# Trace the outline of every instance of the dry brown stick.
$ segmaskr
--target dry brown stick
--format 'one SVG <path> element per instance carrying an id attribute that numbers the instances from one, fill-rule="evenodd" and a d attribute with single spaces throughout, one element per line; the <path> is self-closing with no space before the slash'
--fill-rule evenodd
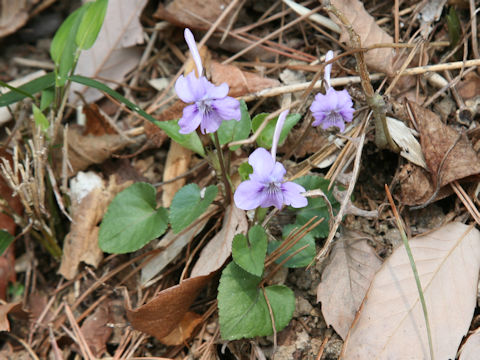
<path id="1" fill-rule="evenodd" d="M 365 132 L 362 132 L 361 136 L 356 139 L 357 144 L 357 149 L 356 156 L 352 173 L 352 178 L 349 184 L 343 201 L 337 214 L 333 227 L 330 231 L 324 245 L 316 257 L 316 261 L 322 261 L 319 259 L 324 259 L 328 254 L 332 245 L 334 237 L 339 226 L 341 222 L 346 209 L 349 202 L 354 189 L 360 168 L 360 164 L 361 156 L 365 140 Z"/>
<path id="2" fill-rule="evenodd" d="M 71 325 L 76 338 L 77 339 L 73 338 L 74 342 L 76 340 L 77 344 L 79 347 L 81 352 L 84 359 L 88 359 L 95 360 L 95 358 L 92 353 L 87 342 L 86 342 L 85 338 L 78 325 L 70 308 L 66 302 L 64 302 L 64 307 L 66 315 Z"/>
<path id="3" fill-rule="evenodd" d="M 471 21 L 471 39 L 472 49 L 474 56 L 474 58 L 479 59 L 480 57 L 478 47 L 477 28 L 477 24 L 476 15 L 479 10 L 479 9 L 475 10 L 475 0 L 469 0 L 469 5 Z"/>
<path id="4" fill-rule="evenodd" d="M 451 183 L 450 184 L 452 188 L 456 194 L 462 202 L 472 217 L 479 226 L 480 224 L 480 213 L 460 184 L 456 180 Z"/>

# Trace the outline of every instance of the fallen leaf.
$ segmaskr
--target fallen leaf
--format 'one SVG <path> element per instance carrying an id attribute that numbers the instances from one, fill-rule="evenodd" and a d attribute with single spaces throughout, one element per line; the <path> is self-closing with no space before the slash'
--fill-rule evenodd
<path id="1" fill-rule="evenodd" d="M 322 273 L 322 279 L 317 288 L 317 301 L 322 303 L 322 313 L 328 326 L 332 326 L 342 339 L 346 338 L 348 331 L 354 320 L 356 313 L 362 302 L 376 271 L 380 268 L 382 262 L 377 256 L 373 248 L 367 242 L 367 237 L 360 233 L 352 231 L 347 231 L 341 238 L 336 241 L 330 256 L 330 261 Z"/>
<path id="2" fill-rule="evenodd" d="M 177 285 L 166 289 L 160 292 L 157 297 L 146 304 L 134 310 L 126 309 L 127 317 L 134 329 L 144 332 L 160 340 L 173 331 L 183 318 L 191 305 L 200 291 L 208 282 L 213 274 L 195 277 L 184 280 Z"/>
<path id="3" fill-rule="evenodd" d="M 423 7 L 420 11 L 419 15 L 420 21 L 420 28 L 422 29 L 421 33 L 423 38 L 427 38 L 430 33 L 432 29 L 431 23 L 438 20 L 442 13 L 444 5 L 446 4 L 447 0 L 431 0 L 426 2 Z"/>
<path id="4" fill-rule="evenodd" d="M 209 242 L 203 249 L 191 272 L 191 277 L 201 276 L 210 274 L 219 269 L 231 255 L 232 243 L 234 236 L 239 233 L 246 234 L 248 227 L 248 223 L 244 211 L 238 208 L 234 205 L 229 205 L 225 211 L 222 228 Z"/>
<path id="5" fill-rule="evenodd" d="M 466 136 L 459 133 L 451 127 L 442 123 L 439 116 L 429 110 L 422 107 L 413 102 L 409 102 L 416 121 L 420 137 L 422 149 L 426 163 L 432 175 L 435 184 L 437 184 L 441 187 L 453 181 L 462 179 L 480 173 L 480 162 L 475 151 Z"/>
<path id="6" fill-rule="evenodd" d="M 92 103 L 84 105 L 82 111 L 86 118 L 86 122 L 85 129 L 82 135 L 87 135 L 100 136 L 108 134 L 112 135 L 118 133 L 107 120 L 101 112 L 100 108 L 96 104 Z"/>
<path id="7" fill-rule="evenodd" d="M 185 315 L 181 320 L 179 324 L 166 336 L 160 339 L 162 343 L 168 346 L 174 346 L 183 345 L 191 336 L 193 332 L 198 325 L 202 323 L 203 319 L 201 315 L 188 311 Z"/>
<path id="8" fill-rule="evenodd" d="M 88 316 L 83 323 L 80 329 L 83 334 L 85 340 L 95 358 L 100 358 L 105 353 L 107 342 L 112 333 L 112 327 L 106 325 L 112 321 L 109 307 L 106 303 L 102 303 L 95 311 L 92 315 Z"/>
<path id="9" fill-rule="evenodd" d="M 163 175 L 163 181 L 167 181 L 185 173 L 188 170 L 193 152 L 180 145 L 174 141 L 170 141 L 170 148 L 168 152 Z M 163 185 L 162 190 L 162 202 L 164 207 L 169 207 L 177 191 L 184 186 L 186 182 L 185 177 L 171 183 Z"/>
<path id="10" fill-rule="evenodd" d="M 457 222 L 448 224 L 430 233 L 414 238 L 409 241 L 420 279 L 428 311 L 430 327 L 432 332 L 433 350 L 436 359 L 454 359 L 463 336 L 467 333 L 476 305 L 478 274 L 480 267 L 480 232 L 474 228 Z M 430 358 L 424 317 L 415 281 L 408 257 L 404 248 L 399 246 L 385 262 L 375 276 L 342 349 L 342 359 L 425 359 Z"/>
<path id="11" fill-rule="evenodd" d="M 105 82 L 109 86 L 115 88 L 123 81 L 126 74 L 138 65 L 141 55 L 141 51 L 135 45 L 143 43 L 143 29 L 139 21 L 140 15 L 147 1 L 145 0 L 109 0 L 107 9 L 103 25 L 96 41 L 92 48 L 81 53 L 76 69 L 76 74 L 94 78 L 100 78 L 112 80 L 113 82 Z M 76 99 L 75 91 L 80 91 L 88 103 L 94 102 L 104 96 L 101 92 L 92 88 L 87 88 L 81 84 L 72 83 L 70 100 Z"/>
<path id="12" fill-rule="evenodd" d="M 160 129 L 157 125 L 154 124 L 149 121 L 145 120 L 143 125 L 144 127 L 145 134 L 149 142 L 156 148 L 160 148 L 168 137 L 164 131 Z"/>
<path id="13" fill-rule="evenodd" d="M 255 92 L 268 88 L 277 87 L 281 83 L 277 80 L 263 77 L 251 72 L 242 71 L 236 66 L 227 64 L 225 65 L 211 60 L 209 69 L 211 74 L 212 82 L 217 85 L 219 85 L 225 82 L 229 85 L 230 90 L 228 96 L 236 97 Z"/>
<path id="14" fill-rule="evenodd" d="M 356 0 L 331 0 L 331 4 L 337 8 L 350 22 L 354 30 L 360 37 L 362 47 L 367 47 L 374 44 L 383 43 L 393 43 L 393 38 L 377 25 L 374 18 L 366 11 L 362 1 Z M 366 65 L 372 70 L 382 72 L 392 76 L 394 72 L 393 64 L 395 56 L 395 51 L 391 48 L 378 48 L 364 53 Z M 345 42 L 349 41 L 348 33 L 339 20 L 335 16 L 330 15 L 331 19 L 339 25 L 342 29 L 340 41 Z"/>
<path id="15" fill-rule="evenodd" d="M 38 0 L 22 0 L 18 1 L 10 1 L 2 2 L 0 9 L 0 38 L 4 37 L 15 32 L 16 30 L 25 25 L 29 18 L 29 11 Z"/>
<path id="16" fill-rule="evenodd" d="M 475 72 L 471 72 L 466 74 L 464 79 L 458 83 L 457 88 L 458 94 L 464 99 L 462 100 L 467 100 L 472 98 L 480 94 L 480 76 Z"/>
<path id="17" fill-rule="evenodd" d="M 14 303 L 0 304 L 0 331 L 10 331 L 10 323 L 8 319 L 7 315 L 11 315 L 14 314 L 22 318 L 29 318 L 29 313 L 23 310 L 21 302 L 16 302 Z"/>
<path id="18" fill-rule="evenodd" d="M 480 353 L 480 328 L 477 328 L 466 340 L 460 349 L 460 353 L 459 360 L 477 360 Z"/>
<path id="19" fill-rule="evenodd" d="M 214 23 L 224 10 L 229 4 L 229 0 L 174 0 L 165 6 L 161 2 L 158 8 L 154 15 L 155 18 L 163 19 L 174 24 L 195 29 L 208 29 L 209 25 L 208 22 Z M 228 21 L 228 17 L 224 22 L 226 24 Z"/>
<path id="20" fill-rule="evenodd" d="M 124 136 L 118 134 L 97 136 L 90 135 L 84 136 L 82 128 L 77 126 L 70 126 L 67 133 L 68 159 L 70 165 L 68 168 L 68 176 L 70 177 L 85 169 L 92 164 L 100 164 L 111 157 L 112 154 L 122 149 L 133 142 Z M 55 170 L 59 175 L 61 173 L 63 157 L 62 150 L 53 151 Z M 63 138 L 59 142 L 63 144 Z"/>
<path id="21" fill-rule="evenodd" d="M 72 216 L 73 220 L 69 232 L 65 238 L 61 264 L 58 272 L 68 280 L 73 279 L 77 273 L 80 262 L 83 262 L 97 268 L 104 255 L 98 245 L 98 233 L 99 229 L 98 224 L 103 217 L 109 204 L 115 195 L 130 185 L 132 182 L 126 182 L 118 185 L 116 179 L 113 175 L 109 181 L 108 187 L 98 186 L 94 187 L 77 202 L 76 197 L 72 196 Z"/>

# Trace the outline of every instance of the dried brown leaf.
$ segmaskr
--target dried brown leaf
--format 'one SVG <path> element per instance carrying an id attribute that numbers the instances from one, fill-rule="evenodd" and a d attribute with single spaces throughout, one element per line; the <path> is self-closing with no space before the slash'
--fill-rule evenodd
<path id="1" fill-rule="evenodd" d="M 0 331 L 10 331 L 10 324 L 7 315 L 14 315 L 18 316 L 22 318 L 29 318 L 29 313 L 23 310 L 21 302 L 16 302 L 14 303 L 0 304 Z"/>
<path id="2" fill-rule="evenodd" d="M 184 317 L 193 302 L 200 291 L 208 282 L 213 274 L 203 276 L 199 276 L 187 279 L 177 285 L 161 291 L 158 296 L 146 304 L 134 310 L 127 309 L 127 317 L 134 329 L 144 332 L 160 340 L 174 330 Z"/>
<path id="3" fill-rule="evenodd" d="M 433 350 L 436 359 L 454 359 L 463 336 L 467 333 L 476 304 L 478 275 L 480 268 L 480 232 L 474 228 L 460 223 L 450 223 L 430 233 L 414 238 L 409 241 L 422 286 L 427 307 L 433 343 Z M 424 316 L 420 302 L 415 280 L 406 251 L 403 247 L 398 247 L 385 262 L 375 276 L 342 349 L 343 359 L 430 359 Z"/>
<path id="4" fill-rule="evenodd" d="M 82 135 L 87 135 L 100 136 L 108 134 L 112 135 L 117 133 L 117 132 L 108 121 L 107 121 L 97 105 L 93 103 L 84 105 L 82 111 L 86 118 L 86 122 L 85 129 Z"/>
<path id="5" fill-rule="evenodd" d="M 197 29 L 207 29 L 209 26 L 208 22 L 214 23 L 224 10 L 229 4 L 229 0 L 174 0 L 165 7 L 161 2 L 158 8 L 154 15 L 154 17 L 168 21 L 176 25 L 179 25 Z M 227 23 L 228 19 L 223 22 Z"/>
<path id="6" fill-rule="evenodd" d="M 92 315 L 88 316 L 83 323 L 80 329 L 83 334 L 84 338 L 92 353 L 96 358 L 100 358 L 105 353 L 107 342 L 112 333 L 112 327 L 106 325 L 112 321 L 112 319 L 109 308 L 109 304 L 102 303 L 95 311 Z"/>
<path id="7" fill-rule="evenodd" d="M 480 328 L 477 328 L 466 340 L 462 346 L 460 352 L 459 360 L 477 360 L 479 356 L 480 352 Z"/>
<path id="8" fill-rule="evenodd" d="M 110 87 L 115 88 L 123 81 L 126 74 L 138 65 L 141 55 L 141 51 L 135 45 L 143 43 L 143 29 L 139 21 L 140 15 L 147 1 L 145 0 L 109 0 L 108 6 L 103 25 L 96 41 L 92 48 L 81 53 L 76 69 L 76 73 L 87 77 L 109 79 L 113 80 L 113 82 L 106 82 Z M 72 86 L 70 101 L 76 98 L 75 91 L 81 91 L 87 102 L 93 102 L 103 97 L 103 94 L 98 90 L 74 83 Z"/>
<path id="9" fill-rule="evenodd" d="M 187 149 L 172 140 L 170 146 L 165 165 L 165 169 L 163 175 L 163 181 L 167 181 L 185 173 L 188 169 L 193 153 L 191 150 Z M 184 177 L 173 182 L 163 186 L 162 198 L 163 206 L 165 207 L 169 207 L 174 196 L 181 187 L 185 184 L 186 180 Z"/>
<path id="10" fill-rule="evenodd" d="M 181 320 L 179 324 L 166 336 L 160 339 L 162 343 L 168 346 L 176 346 L 184 344 L 191 336 L 193 332 L 198 325 L 202 323 L 203 319 L 201 315 L 189 311 L 185 315 Z"/>
<path id="11" fill-rule="evenodd" d="M 356 0 L 331 0 L 331 4 L 335 6 L 350 22 L 354 30 L 359 36 L 361 40 L 361 46 L 366 47 L 380 43 L 393 43 L 393 38 L 377 25 L 374 19 L 365 9 L 362 1 Z M 367 65 L 371 70 L 383 72 L 392 77 L 394 70 L 393 65 L 395 54 L 393 48 L 380 48 L 369 51 L 365 53 L 365 60 Z M 339 41 L 348 42 L 349 39 L 347 31 L 336 17 L 331 15 L 332 20 L 342 27 L 342 34 Z"/>
<path id="12" fill-rule="evenodd" d="M 145 134 L 149 142 L 156 148 L 160 148 L 168 137 L 164 131 L 162 130 L 157 126 L 149 121 L 145 120 L 144 123 L 144 128 Z"/>
<path id="13" fill-rule="evenodd" d="M 480 173 L 480 162 L 478 157 L 471 144 L 465 135 L 459 133 L 451 127 L 442 123 L 438 115 L 410 101 L 410 104 L 419 130 L 422 149 L 428 169 L 430 170 L 435 184 L 437 184 L 441 187 L 453 181 L 462 179 Z"/>
<path id="14" fill-rule="evenodd" d="M 233 238 L 236 234 L 242 233 L 245 234 L 248 229 L 248 223 L 244 211 L 239 209 L 234 204 L 227 207 L 223 221 L 222 229 L 214 236 L 204 248 L 200 254 L 199 258 L 193 268 L 191 274 L 192 277 L 207 275 L 219 269 L 231 255 L 231 250 Z"/>
<path id="15" fill-rule="evenodd" d="M 31 8 L 38 0 L 19 0 L 15 1 L 6 1 L 1 3 L 0 10 L 0 38 L 8 35 L 14 33 L 18 29 L 24 25 L 25 25 L 29 17 L 28 12 Z"/>
<path id="16" fill-rule="evenodd" d="M 217 85 L 226 82 L 230 87 L 229 96 L 236 97 L 255 92 L 268 88 L 279 86 L 280 82 L 277 80 L 263 77 L 251 72 L 243 71 L 233 65 L 226 64 L 226 65 L 213 61 L 210 64 L 210 71 L 213 83 Z"/>
<path id="17" fill-rule="evenodd" d="M 83 130 L 80 127 L 72 126 L 68 130 L 67 140 L 68 148 L 68 158 L 70 166 L 68 168 L 68 176 L 70 177 L 83 170 L 93 164 L 100 164 L 111 157 L 112 154 L 122 149 L 132 142 L 125 137 L 117 134 L 113 135 L 94 136 L 90 135 L 85 136 L 82 134 Z M 63 158 L 61 148 L 53 153 L 55 169 L 57 173 L 61 173 Z M 63 138 L 61 142 L 63 145 Z"/>
<path id="18" fill-rule="evenodd" d="M 459 95 L 464 99 L 462 100 L 467 100 L 472 98 L 480 94 L 480 76 L 475 72 L 471 72 L 466 74 L 464 79 L 457 84 L 457 88 Z"/>
<path id="19" fill-rule="evenodd" d="M 70 231 L 65 238 L 62 259 L 58 274 L 60 274 L 69 280 L 73 279 L 77 273 L 78 265 L 82 262 L 96 267 L 103 258 L 103 253 L 98 245 L 98 235 L 99 227 L 97 226 L 103 217 L 109 204 L 117 194 L 131 184 L 131 182 L 126 182 L 118 185 L 116 179 L 113 175 L 110 180 L 107 188 L 103 188 L 96 187 L 87 194 L 79 203 L 72 201 L 72 216 L 73 220 L 71 226 Z"/>
<path id="20" fill-rule="evenodd" d="M 322 279 L 317 288 L 317 301 L 322 302 L 322 313 L 328 326 L 332 326 L 339 335 L 344 339 L 346 338 L 348 331 L 354 320 L 355 315 L 363 300 L 371 281 L 382 262 L 377 256 L 373 248 L 367 242 L 367 237 L 360 233 L 352 231 L 347 231 L 340 239 L 336 241 L 330 256 L 330 261 L 322 273 Z"/>

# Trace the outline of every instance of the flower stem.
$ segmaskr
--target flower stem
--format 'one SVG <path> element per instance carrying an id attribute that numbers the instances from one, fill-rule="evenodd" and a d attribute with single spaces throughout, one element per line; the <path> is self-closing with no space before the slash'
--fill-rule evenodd
<path id="1" fill-rule="evenodd" d="M 232 188 L 230 182 L 229 175 L 226 170 L 225 161 L 222 148 L 220 144 L 217 132 L 214 132 L 214 142 L 216 147 L 220 165 L 222 178 L 225 185 L 226 199 L 227 204 L 231 202 L 232 202 Z"/>

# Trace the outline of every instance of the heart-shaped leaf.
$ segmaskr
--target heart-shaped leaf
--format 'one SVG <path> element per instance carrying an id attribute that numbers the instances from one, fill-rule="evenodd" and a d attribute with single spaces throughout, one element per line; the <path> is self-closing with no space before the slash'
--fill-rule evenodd
<path id="1" fill-rule="evenodd" d="M 276 124 L 278 120 L 278 116 L 270 121 L 262 131 L 257 139 L 257 144 L 261 147 L 263 147 L 267 149 L 271 148 Z M 281 132 L 278 145 L 281 146 L 285 140 L 290 131 L 301 118 L 301 114 L 290 114 L 286 117 L 284 125 Z M 269 114 L 267 113 L 262 113 L 255 116 L 252 120 L 252 126 L 253 132 L 257 130 Z"/>
<path id="2" fill-rule="evenodd" d="M 248 241 L 244 234 L 238 234 L 234 237 L 232 245 L 232 256 L 236 264 L 246 271 L 256 276 L 262 276 L 267 247 L 267 237 L 265 231 L 262 227 L 257 225 L 251 228 L 248 233 Z"/>
<path id="3" fill-rule="evenodd" d="M 99 245 L 102 250 L 109 253 L 126 253 L 135 251 L 141 248 L 150 241 L 158 237 L 164 233 L 167 227 L 168 219 L 168 213 L 166 209 L 161 207 L 156 210 L 155 189 L 152 185 L 145 183 L 136 183 L 119 193 L 110 204 L 101 224 L 99 232 Z"/>
<path id="4" fill-rule="evenodd" d="M 221 336 L 226 340 L 231 340 L 261 336 L 273 335 L 273 328 L 269 308 L 263 290 L 258 286 L 262 278 L 252 275 L 245 271 L 232 261 L 223 271 L 218 290 L 218 301 Z M 295 297 L 293 291 L 287 287 L 279 285 L 274 285 L 265 288 L 265 292 L 272 311 L 276 330 L 280 331 L 290 322 L 295 308 Z"/>
<path id="5" fill-rule="evenodd" d="M 223 145 L 232 141 L 242 140 L 246 139 L 249 135 L 251 130 L 251 121 L 245 101 L 241 99 L 240 103 L 241 117 L 241 121 L 231 120 L 227 121 L 223 121 L 219 128 L 217 132 L 219 139 L 220 144 Z M 238 149 L 241 145 L 237 145 L 230 148 L 232 150 Z"/>
<path id="6" fill-rule="evenodd" d="M 199 187 L 195 184 L 188 184 L 180 189 L 175 195 L 170 206 L 170 221 L 174 232 L 178 233 L 184 229 L 203 213 L 212 202 L 217 194 L 218 190 L 216 186 L 212 185 L 206 188 L 204 194 L 202 195 Z"/>

